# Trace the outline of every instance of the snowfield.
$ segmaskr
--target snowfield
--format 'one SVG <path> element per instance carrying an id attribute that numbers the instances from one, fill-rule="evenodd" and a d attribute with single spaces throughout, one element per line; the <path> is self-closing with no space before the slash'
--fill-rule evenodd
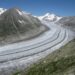
<path id="1" fill-rule="evenodd" d="M 41 22 L 43 23 L 50 28 L 50 30 L 44 33 L 36 38 L 26 41 L 24 41 L 17 43 L 12 44 L 1 47 L 0 48 L 0 75 L 9 75 L 15 71 L 16 70 L 22 70 L 26 68 L 32 64 L 36 62 L 40 59 L 43 58 L 52 52 L 64 45 L 74 38 L 74 33 L 71 31 L 67 29 L 63 28 L 60 26 L 50 22 L 51 23 L 48 23 L 44 21 Z"/>

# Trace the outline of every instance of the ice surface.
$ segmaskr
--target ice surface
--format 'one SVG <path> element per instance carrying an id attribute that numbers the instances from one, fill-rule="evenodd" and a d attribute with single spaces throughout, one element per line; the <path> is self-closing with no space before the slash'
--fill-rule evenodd
<path id="1" fill-rule="evenodd" d="M 36 38 L 25 42 L 25 41 L 18 43 L 16 43 L 4 46 L 5 47 L 0 47 L 0 62 L 4 62 L 2 63 L 0 63 L 0 71 L 1 71 L 5 72 L 3 71 L 10 73 L 12 70 L 12 72 L 16 70 L 15 69 L 19 69 L 23 69 L 27 67 L 31 64 L 38 61 L 39 59 L 43 58 L 52 52 L 56 50 L 67 43 L 75 37 L 73 36 L 74 34 L 73 32 L 67 29 L 60 27 L 62 26 L 57 25 L 52 22 L 41 21 L 43 22 L 41 23 L 43 23 L 51 29 L 40 36 Z M 14 69 L 12 68 L 16 68 Z M 22 24 L 22 21 L 21 22 Z"/>

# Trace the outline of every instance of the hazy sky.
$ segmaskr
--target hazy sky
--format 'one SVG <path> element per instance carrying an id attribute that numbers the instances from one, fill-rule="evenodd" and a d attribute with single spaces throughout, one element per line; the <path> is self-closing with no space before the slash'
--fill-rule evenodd
<path id="1" fill-rule="evenodd" d="M 34 15 L 42 15 L 48 12 L 58 14 L 56 15 L 63 16 L 74 16 L 75 14 L 75 0 L 0 0 L 0 6 L 1 8 L 5 8 L 18 7 L 25 11 L 32 13 Z"/>

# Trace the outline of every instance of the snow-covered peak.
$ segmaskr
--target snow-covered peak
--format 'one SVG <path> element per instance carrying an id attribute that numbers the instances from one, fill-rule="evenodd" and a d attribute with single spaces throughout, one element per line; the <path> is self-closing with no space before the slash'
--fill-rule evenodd
<path id="1" fill-rule="evenodd" d="M 55 16 L 57 15 L 48 13 L 44 15 L 44 19 L 48 20 L 46 19 L 51 20 L 52 20 L 57 17 Z"/>
<path id="2" fill-rule="evenodd" d="M 20 15 L 22 16 L 25 15 L 30 15 L 32 14 L 25 11 L 22 11 L 18 8 L 14 8 L 8 9 L 0 8 L 0 15 L 7 10 L 11 10 L 12 12 L 16 12 Z"/>
<path id="3" fill-rule="evenodd" d="M 51 22 L 55 22 L 62 18 L 63 17 L 56 16 L 55 14 L 47 13 L 46 14 L 42 16 L 38 16 L 38 19 Z"/>
<path id="4" fill-rule="evenodd" d="M 0 8 L 0 15 L 4 12 L 7 10 L 3 8 Z"/>
<path id="5" fill-rule="evenodd" d="M 55 14 L 47 13 L 43 16 L 49 16 L 47 17 L 53 16 L 54 18 Z"/>

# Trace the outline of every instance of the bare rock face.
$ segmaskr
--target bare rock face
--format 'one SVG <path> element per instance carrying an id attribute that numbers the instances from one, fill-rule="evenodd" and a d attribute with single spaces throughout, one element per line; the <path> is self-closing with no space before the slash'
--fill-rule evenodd
<path id="1" fill-rule="evenodd" d="M 12 8 L 6 11 L 2 14 L 0 16 L 0 43 L 5 44 L 6 43 L 10 43 L 22 40 L 25 39 L 23 40 L 29 39 L 38 35 L 42 33 L 47 30 L 47 27 L 42 24 L 38 19 L 33 17 L 32 15 L 28 14 L 25 13 L 20 10 L 21 9 L 16 8 Z"/>
<path id="2" fill-rule="evenodd" d="M 63 27 L 65 27 L 69 28 L 74 31 L 75 31 L 75 16 L 71 16 L 69 17 L 64 17 L 57 22 L 61 24 L 62 24 Z"/>

